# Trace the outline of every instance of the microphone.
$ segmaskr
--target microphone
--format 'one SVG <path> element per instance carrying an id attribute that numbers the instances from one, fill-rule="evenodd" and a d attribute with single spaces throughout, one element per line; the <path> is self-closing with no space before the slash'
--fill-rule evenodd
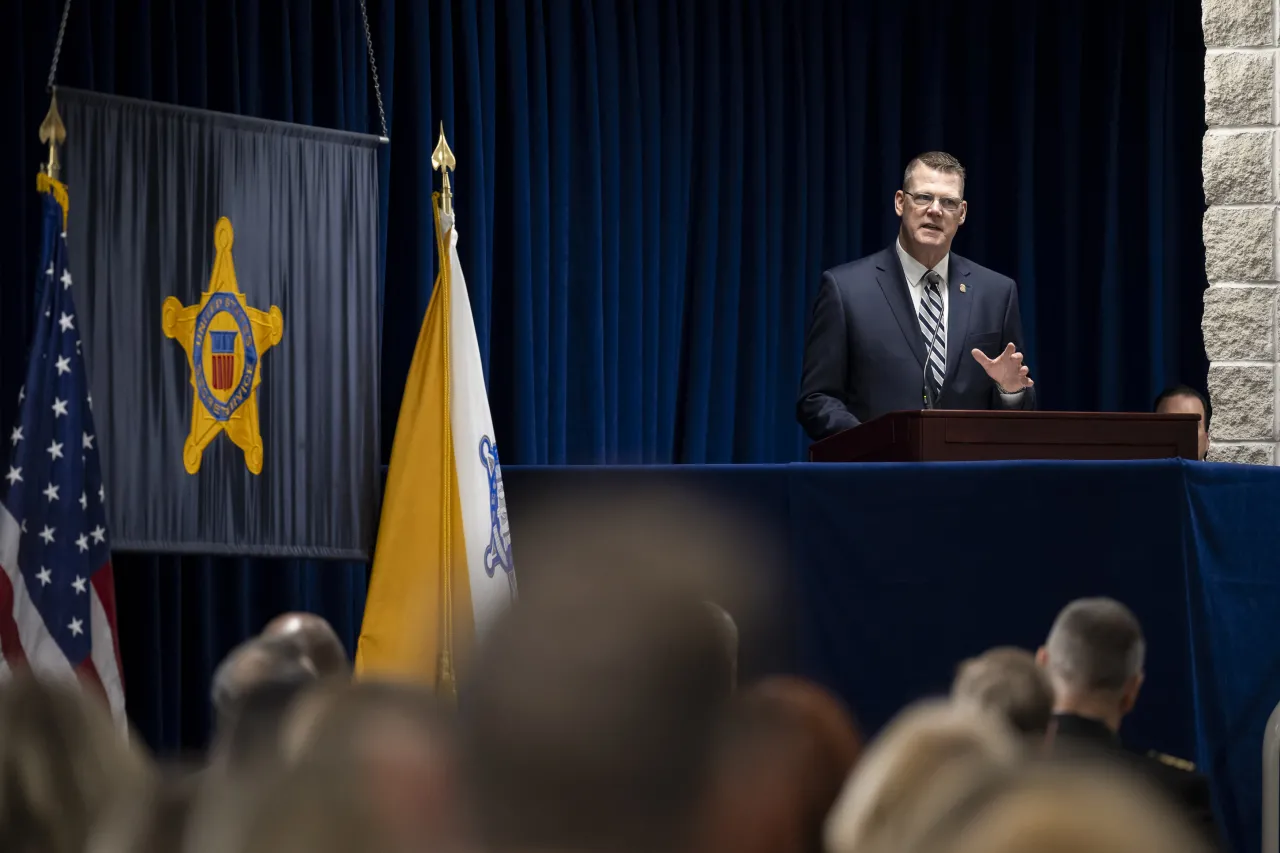
<path id="1" fill-rule="evenodd" d="M 945 315 L 941 321 L 937 322 L 932 335 L 927 343 L 924 368 L 922 375 L 923 394 L 925 409 L 930 410 L 936 408 L 937 401 L 934 397 L 934 389 L 929 377 L 931 366 L 932 353 L 939 334 L 943 327 Z M 936 271 L 930 270 L 925 274 L 925 280 L 931 285 L 940 285 L 941 277 Z M 927 293 L 922 295 L 922 299 L 927 298 Z"/>

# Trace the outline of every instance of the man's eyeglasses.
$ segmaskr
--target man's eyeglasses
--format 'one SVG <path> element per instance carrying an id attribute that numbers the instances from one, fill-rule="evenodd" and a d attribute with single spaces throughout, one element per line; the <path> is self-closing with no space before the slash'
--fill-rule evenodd
<path id="1" fill-rule="evenodd" d="M 903 190 L 904 195 L 910 197 L 915 206 L 921 208 L 930 208 L 937 200 L 942 210 L 951 213 L 958 211 L 962 203 L 961 199 L 949 197 L 940 197 L 927 193 L 913 193 L 909 191 Z"/>

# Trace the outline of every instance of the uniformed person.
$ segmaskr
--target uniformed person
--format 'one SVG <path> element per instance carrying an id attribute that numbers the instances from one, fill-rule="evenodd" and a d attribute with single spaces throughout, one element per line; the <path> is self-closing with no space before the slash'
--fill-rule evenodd
<path id="1" fill-rule="evenodd" d="M 1038 651 L 1037 660 L 1048 672 L 1054 691 L 1054 714 L 1049 733 L 1053 756 L 1080 758 L 1108 758 L 1121 763 L 1165 795 L 1215 847 L 1222 847 L 1213 814 L 1208 780 L 1188 761 L 1158 754 L 1140 754 L 1126 749 L 1118 735 L 1123 718 L 1134 708 L 1144 677 L 1145 641 L 1138 620 L 1126 606 L 1106 597 L 1074 600 L 1058 616 L 1043 647 Z"/>

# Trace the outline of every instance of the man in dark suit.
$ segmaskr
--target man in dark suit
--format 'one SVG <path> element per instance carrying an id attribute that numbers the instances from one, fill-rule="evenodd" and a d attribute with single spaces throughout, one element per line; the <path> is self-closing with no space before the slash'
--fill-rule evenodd
<path id="1" fill-rule="evenodd" d="M 1117 735 L 1122 721 L 1135 705 L 1144 677 L 1145 640 L 1136 617 L 1124 604 L 1105 597 L 1072 601 L 1057 617 L 1045 645 L 1037 652 L 1037 660 L 1048 672 L 1054 691 L 1054 714 L 1049 733 L 1052 755 L 1069 759 L 1110 761 L 1125 767 L 1181 812 L 1214 847 L 1222 847 L 1211 804 L 1208 779 L 1195 771 L 1191 762 L 1154 753 L 1144 755 L 1126 749 Z"/>
<path id="2" fill-rule="evenodd" d="M 967 216 L 967 202 L 963 200 L 965 169 L 952 155 L 931 151 L 912 160 L 904 172 L 903 188 L 895 193 L 895 209 L 902 221 L 895 243 L 877 254 L 825 271 L 807 335 L 797 419 L 812 439 L 818 440 L 892 411 L 930 407 L 957 409 L 1034 409 L 1033 383 L 1020 350 L 1023 340 L 1016 286 L 1012 280 L 950 252 L 952 240 Z M 931 349 L 929 371 L 925 370 L 926 349 Z"/>

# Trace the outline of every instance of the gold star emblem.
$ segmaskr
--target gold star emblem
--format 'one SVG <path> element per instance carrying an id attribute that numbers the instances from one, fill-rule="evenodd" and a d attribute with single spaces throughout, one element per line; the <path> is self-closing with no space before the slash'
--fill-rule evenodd
<path id="1" fill-rule="evenodd" d="M 283 338 L 283 313 L 274 305 L 266 312 L 250 307 L 237 284 L 231 251 L 234 235 L 230 220 L 223 216 L 216 224 L 214 238 L 216 253 L 209 285 L 198 303 L 185 307 L 177 297 L 168 297 L 162 307 L 162 324 L 165 337 L 177 339 L 186 352 L 193 391 L 190 432 L 184 444 L 183 461 L 188 474 L 198 473 L 204 449 L 223 431 L 244 453 L 246 466 L 255 476 L 262 471 L 263 453 L 256 393 L 261 381 L 261 359 L 264 353 Z"/>

